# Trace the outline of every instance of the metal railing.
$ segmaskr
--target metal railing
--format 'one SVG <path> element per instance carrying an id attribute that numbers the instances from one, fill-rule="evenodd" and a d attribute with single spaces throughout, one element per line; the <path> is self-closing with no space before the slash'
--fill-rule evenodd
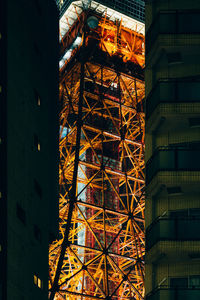
<path id="1" fill-rule="evenodd" d="M 191 103 L 200 102 L 200 80 L 198 79 L 190 78 L 192 79 L 178 80 L 162 80 L 158 81 L 150 93 L 146 100 L 146 118 L 148 119 L 157 106 L 161 103 Z"/>
<path id="2" fill-rule="evenodd" d="M 180 148 L 166 147 L 158 147 L 152 156 L 149 160 L 146 165 L 146 183 L 149 184 L 152 179 L 156 174 L 159 171 L 200 171 L 200 150 L 197 146 L 195 149 L 188 147 L 189 148 L 184 147 Z"/>
<path id="3" fill-rule="evenodd" d="M 187 216 L 189 217 L 174 218 L 164 217 L 160 217 L 158 218 L 147 228 L 146 233 L 146 249 L 147 251 L 154 245 L 159 241 L 168 240 L 179 240 L 183 241 L 192 240 L 200 240 L 200 217 L 198 216 Z"/>
<path id="4" fill-rule="evenodd" d="M 166 286 L 160 286 L 162 287 L 158 287 L 148 294 L 146 295 L 145 299 L 148 300 L 192 300 L 196 300 L 200 299 L 200 290 L 199 286 L 198 288 L 177 287 L 177 288 Z"/>
<path id="5" fill-rule="evenodd" d="M 199 20 L 200 16 L 200 10 L 174 10 L 170 11 L 168 10 L 166 11 L 162 11 L 158 13 L 150 27 L 146 35 L 146 53 L 148 53 L 159 34 L 199 34 L 200 32 Z"/>

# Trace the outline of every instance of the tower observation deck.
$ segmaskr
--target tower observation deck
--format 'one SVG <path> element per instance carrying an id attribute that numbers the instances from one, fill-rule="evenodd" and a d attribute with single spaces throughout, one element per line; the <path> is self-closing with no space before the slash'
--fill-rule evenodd
<path id="1" fill-rule="evenodd" d="M 71 299 L 75 300 L 108 299 L 119 300 L 144 298 L 144 256 L 145 252 L 144 229 L 144 124 L 144 113 L 143 109 L 144 89 L 144 24 L 139 21 L 94 1 L 75 1 L 70 4 L 60 19 L 60 178 L 60 208 L 59 239 L 50 244 L 49 255 L 49 299 Z"/>

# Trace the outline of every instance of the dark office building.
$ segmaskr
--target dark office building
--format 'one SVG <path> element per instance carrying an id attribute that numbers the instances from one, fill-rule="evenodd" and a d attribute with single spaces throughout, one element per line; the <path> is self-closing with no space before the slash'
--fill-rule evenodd
<path id="1" fill-rule="evenodd" d="M 58 124 L 57 120 L 58 82 L 57 42 L 58 38 L 58 14 L 55 2 L 51 0 L 33 1 L 22 1 L 9 0 L 0 2 L 0 165 L 0 296 L 0 300 L 15 300 L 48 299 L 48 243 L 57 234 L 58 212 Z"/>
<path id="2" fill-rule="evenodd" d="M 147 1 L 146 6 L 146 132 L 146 300 L 163 299 L 168 300 L 195 300 L 200 299 L 200 154 L 200 44 L 200 28 L 199 24 L 200 14 L 200 1 L 171 1 Z"/>

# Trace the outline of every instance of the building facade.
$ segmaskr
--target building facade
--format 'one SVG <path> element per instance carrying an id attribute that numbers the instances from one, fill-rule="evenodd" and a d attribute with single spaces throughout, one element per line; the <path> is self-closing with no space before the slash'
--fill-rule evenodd
<path id="1" fill-rule="evenodd" d="M 58 117 L 57 111 L 58 95 L 58 14 L 55 1 L 22 1 L 18 2 L 9 0 L 0 2 L 0 49 L 1 53 L 0 60 L 0 117 L 1 121 L 0 134 L 0 159 L 1 163 L 0 170 L 0 299 L 7 300 L 15 300 L 48 299 L 48 244 L 57 235 L 58 223 Z"/>
<path id="2" fill-rule="evenodd" d="M 199 185 L 200 175 L 200 102 L 200 31 L 199 24 L 200 8 L 199 1 L 146 1 L 146 71 L 145 75 L 146 97 L 146 276 L 146 299 L 200 299 L 200 200 L 200 189 Z"/>

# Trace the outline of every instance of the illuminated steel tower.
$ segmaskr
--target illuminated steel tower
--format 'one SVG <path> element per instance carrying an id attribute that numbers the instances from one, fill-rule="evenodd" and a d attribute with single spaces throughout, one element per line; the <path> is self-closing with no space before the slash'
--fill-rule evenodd
<path id="1" fill-rule="evenodd" d="M 93 1 L 89 4 L 78 1 L 71 4 L 61 19 L 60 26 L 61 33 L 60 89 L 60 239 L 53 242 L 50 248 L 50 299 L 75 299 L 79 300 L 94 299 L 144 299 L 144 254 L 145 250 L 144 235 L 144 114 L 143 110 L 144 90 L 144 78 L 143 74 L 144 60 L 144 24 Z"/>

